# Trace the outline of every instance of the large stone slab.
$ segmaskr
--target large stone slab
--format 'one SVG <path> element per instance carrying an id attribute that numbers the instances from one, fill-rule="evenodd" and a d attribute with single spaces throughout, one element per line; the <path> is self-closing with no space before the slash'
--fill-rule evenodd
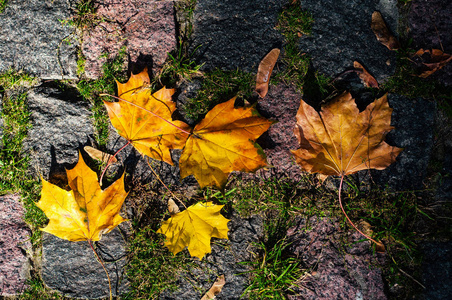
<path id="1" fill-rule="evenodd" d="M 302 36 L 299 45 L 300 51 L 309 55 L 312 59 L 312 64 L 315 69 L 328 76 L 334 77 L 348 68 L 352 68 L 355 60 L 361 62 L 368 71 L 375 76 L 377 80 L 381 80 L 391 75 L 395 70 L 395 52 L 391 52 L 377 40 L 370 26 L 372 13 L 376 10 L 380 11 L 393 33 L 396 32 L 398 19 L 397 0 L 300 0 L 301 8 L 312 13 L 314 21 L 311 34 Z"/>
<path id="2" fill-rule="evenodd" d="M 262 58 L 275 46 L 280 47 L 283 39 L 281 35 L 275 28 L 277 21 L 278 14 L 287 0 L 269 0 L 265 1 L 251 0 L 246 1 L 238 0 L 227 0 L 223 1 L 209 0 L 198 0 L 195 8 L 193 22 L 192 50 L 199 46 L 194 55 L 198 63 L 204 63 L 203 70 L 210 70 L 216 68 L 227 70 L 233 70 L 239 68 L 249 72 L 257 72 L 257 66 Z"/>
<path id="3" fill-rule="evenodd" d="M 380 268 L 372 267 L 378 265 L 380 260 L 384 260 L 384 254 L 373 254 L 368 241 L 356 243 L 363 238 L 357 231 L 347 237 L 348 246 L 340 236 L 346 234 L 341 231 L 338 223 L 325 217 L 321 219 L 317 217 L 312 217 L 308 220 L 300 219 L 297 224 L 288 231 L 288 241 L 292 243 L 290 247 L 291 252 L 298 257 L 310 270 L 310 276 L 296 284 L 294 290 L 296 295 L 287 297 L 292 300 L 323 299 L 369 299 L 382 300 L 387 298 L 384 292 L 384 285 Z"/>
<path id="4" fill-rule="evenodd" d="M 24 215 L 24 209 L 20 201 L 20 197 L 18 194 L 10 195 L 0 196 L 0 296 L 10 296 L 20 294 L 26 287 L 26 281 L 29 276 L 30 263 L 26 253 L 31 253 L 30 230 L 23 219 Z"/>
<path id="5" fill-rule="evenodd" d="M 42 278 L 45 284 L 50 288 L 58 291 L 69 297 L 91 299 L 105 298 L 109 296 L 109 288 L 107 275 L 101 265 L 97 260 L 88 242 L 72 242 L 60 239 L 44 232 L 42 244 Z M 123 230 L 115 229 L 102 237 L 95 247 L 98 254 L 102 259 L 109 274 L 111 281 L 113 295 L 119 295 L 123 293 L 127 290 L 127 281 L 124 276 L 124 267 L 126 263 L 126 250 L 125 248 L 127 236 L 126 232 L 128 224 L 120 225 Z"/>
<path id="6" fill-rule="evenodd" d="M 110 57 L 115 56 L 121 47 L 126 46 L 131 62 L 150 67 L 155 73 L 162 67 L 167 57 L 167 53 L 175 49 L 176 45 L 176 29 L 174 11 L 174 2 L 167 0 L 129 0 L 123 1 L 107 0 L 97 2 L 97 17 L 109 20 L 100 23 L 90 31 L 84 33 L 82 48 L 82 52 L 86 59 L 85 68 L 86 75 L 91 78 L 98 78 L 102 72 L 102 65 L 107 59 L 99 57 L 105 53 Z"/>
<path id="7" fill-rule="evenodd" d="M 50 174 L 65 174 L 64 168 L 78 161 L 78 148 L 86 143 L 93 134 L 93 127 L 91 117 L 91 113 L 88 107 L 88 103 L 79 97 L 75 90 L 68 89 L 64 92 L 55 86 L 42 86 L 30 91 L 28 95 L 28 105 L 31 112 L 31 118 L 32 128 L 29 132 L 24 144 L 24 148 L 31 158 L 31 166 L 34 173 L 41 175 L 47 179 Z"/>
<path id="8" fill-rule="evenodd" d="M 35 76 L 45 79 L 59 79 L 66 78 L 71 79 L 76 78 L 76 54 L 77 42 L 75 38 L 69 38 L 70 43 L 62 41 L 71 35 L 73 29 L 62 25 L 61 21 L 71 17 L 70 7 L 76 0 L 32 0 L 28 1 L 14 0 L 9 0 L 5 10 L 0 16 L 0 73 L 12 67 L 18 70 L 22 69 Z"/>

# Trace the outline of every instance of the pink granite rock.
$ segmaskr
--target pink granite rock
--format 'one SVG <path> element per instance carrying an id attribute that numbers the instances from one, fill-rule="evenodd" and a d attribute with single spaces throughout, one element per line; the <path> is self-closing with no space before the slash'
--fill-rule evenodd
<path id="1" fill-rule="evenodd" d="M 0 196 L 0 296 L 9 296 L 18 294 L 22 292 L 26 286 L 25 284 L 29 269 L 29 261 L 25 253 L 31 250 L 30 235 L 30 231 L 23 219 L 24 215 L 24 210 L 19 200 L 19 195 L 10 195 Z"/>
<path id="2" fill-rule="evenodd" d="M 122 1 L 110 0 L 104 0 L 98 2 L 97 15 L 104 20 L 97 25 L 93 30 L 84 34 L 82 48 L 82 52 L 86 59 L 85 66 L 85 75 L 91 78 L 97 78 L 102 74 L 101 66 L 107 59 L 99 57 L 103 54 L 108 53 L 109 57 L 114 57 L 118 52 L 121 47 L 126 46 L 129 57 L 131 62 L 146 65 L 152 64 L 152 72 L 158 71 L 163 65 L 167 57 L 167 53 L 172 51 L 176 46 L 176 34 L 173 1 L 143 0 L 126 0 Z"/>
<path id="3" fill-rule="evenodd" d="M 299 283 L 295 290 L 297 296 L 289 296 L 289 300 L 322 299 L 348 299 L 352 300 L 365 299 L 382 300 L 387 299 L 385 294 L 381 271 L 378 266 L 384 259 L 384 254 L 372 254 L 369 241 L 357 242 L 363 238 L 358 232 L 354 231 L 348 235 L 340 230 L 338 223 L 326 217 L 322 218 L 313 217 L 308 220 L 301 219 L 296 226 L 289 229 L 288 236 L 292 252 L 303 261 L 304 265 L 311 268 L 310 275 Z"/>

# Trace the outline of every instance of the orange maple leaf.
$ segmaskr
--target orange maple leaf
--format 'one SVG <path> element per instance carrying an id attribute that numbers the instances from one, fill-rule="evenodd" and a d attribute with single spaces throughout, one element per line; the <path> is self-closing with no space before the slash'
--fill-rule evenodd
<path id="1" fill-rule="evenodd" d="M 300 143 L 301 149 L 291 151 L 295 156 L 297 163 L 301 165 L 304 170 L 311 173 L 319 173 L 325 175 L 337 175 L 341 176 L 351 174 L 366 169 L 384 169 L 394 162 L 397 156 L 403 149 L 388 145 L 384 140 L 387 133 L 395 127 L 390 126 L 392 110 L 389 106 L 386 95 L 376 100 L 360 113 L 350 93 L 346 92 L 329 102 L 319 113 L 306 103 L 302 101 L 297 114 L 297 122 L 294 132 Z"/>
<path id="2" fill-rule="evenodd" d="M 255 140 L 266 131 L 273 122 L 259 116 L 254 107 L 234 108 L 235 97 L 226 102 L 219 104 L 206 114 L 205 118 L 194 128 L 193 132 L 187 140 L 186 145 L 180 158 L 180 171 L 182 179 L 191 174 L 194 175 L 201 187 L 208 186 L 216 186 L 222 189 L 226 183 L 228 175 L 231 171 L 252 172 L 267 165 L 265 155 L 259 145 L 255 143 Z"/>
<path id="3" fill-rule="evenodd" d="M 71 190 L 67 191 L 42 179 L 43 184 L 40 201 L 36 205 L 43 210 L 50 221 L 48 225 L 41 230 L 52 234 L 60 238 L 72 241 L 99 241 L 102 235 L 109 232 L 125 220 L 125 219 L 118 214 L 128 193 L 124 190 L 124 175 L 105 190 L 101 190 L 98 181 L 97 174 L 86 165 L 81 155 L 79 153 L 79 160 L 76 166 L 72 169 L 67 171 L 68 183 Z"/>
<path id="4" fill-rule="evenodd" d="M 119 102 L 104 102 L 112 124 L 121 136 L 128 140 L 141 154 L 155 159 L 164 161 L 172 165 L 173 164 L 170 153 L 170 149 L 182 149 L 188 136 L 189 126 L 182 121 L 172 120 L 172 115 L 176 108 L 175 103 L 170 99 L 176 90 L 163 88 L 152 94 L 147 86 L 150 81 L 147 72 L 147 68 L 140 73 L 131 76 L 128 82 L 124 84 L 117 82 Z"/>

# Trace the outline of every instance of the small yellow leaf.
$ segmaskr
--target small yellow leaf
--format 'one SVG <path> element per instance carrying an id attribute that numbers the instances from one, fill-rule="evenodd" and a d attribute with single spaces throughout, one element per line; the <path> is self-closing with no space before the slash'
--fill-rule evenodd
<path id="1" fill-rule="evenodd" d="M 180 253 L 187 246 L 190 253 L 190 255 L 202 259 L 204 255 L 211 252 L 210 239 L 213 237 L 227 239 L 228 228 L 226 224 L 230 221 L 219 213 L 224 205 L 215 205 L 211 202 L 203 203 L 200 202 L 187 208 L 187 209 L 172 216 L 166 221 L 162 223 L 162 226 L 156 231 L 166 236 L 165 246 L 174 254 Z"/>
<path id="2" fill-rule="evenodd" d="M 260 116 L 257 112 L 254 107 L 234 108 L 235 98 L 223 103 L 219 104 L 209 111 L 203 120 L 194 128 L 193 132 L 187 140 L 186 145 L 180 158 L 180 169 L 181 177 L 184 178 L 192 174 L 194 175 L 201 187 L 210 186 L 216 186 L 222 189 L 226 183 L 229 173 L 233 171 L 252 172 L 267 165 L 265 155 L 260 146 L 255 143 L 256 139 L 268 129 L 272 122 Z"/>
<path id="3" fill-rule="evenodd" d="M 79 161 L 73 169 L 67 171 L 68 182 L 71 190 L 67 191 L 42 179 L 42 184 L 41 199 L 36 205 L 43 210 L 46 215 L 49 219 L 49 224 L 41 230 L 52 234 L 60 238 L 72 241 L 99 241 L 102 235 L 109 232 L 126 219 L 118 215 L 127 194 L 124 188 L 124 175 L 105 190 L 101 190 L 98 181 L 97 174 L 86 165 L 81 155 L 79 153 Z"/>

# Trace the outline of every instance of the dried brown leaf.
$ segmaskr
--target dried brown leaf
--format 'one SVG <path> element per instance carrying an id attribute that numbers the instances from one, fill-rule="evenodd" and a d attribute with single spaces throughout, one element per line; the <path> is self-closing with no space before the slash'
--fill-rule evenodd
<path id="1" fill-rule="evenodd" d="M 90 146 L 85 146 L 84 149 L 87 154 L 92 158 L 96 160 L 100 161 L 104 163 L 108 163 L 111 158 L 111 163 L 116 163 L 117 161 L 117 159 L 112 155 L 99 150 Z"/>
<path id="2" fill-rule="evenodd" d="M 419 57 L 425 61 L 421 61 L 421 72 L 418 76 L 422 78 L 426 78 L 442 68 L 452 59 L 452 56 L 438 49 L 434 49 L 430 50 L 419 49 L 414 55 Z"/>
<path id="3" fill-rule="evenodd" d="M 225 277 L 224 275 L 220 275 L 216 280 L 215 282 L 209 290 L 201 299 L 202 300 L 208 300 L 215 299 L 215 298 L 221 291 L 225 283 Z"/>
<path id="4" fill-rule="evenodd" d="M 378 41 L 384 45 L 390 50 L 396 50 L 400 48 L 400 45 L 398 41 L 390 32 L 380 12 L 376 11 L 372 14 L 371 28 L 374 33 L 376 36 Z"/>
<path id="5" fill-rule="evenodd" d="M 354 61 L 354 66 L 355 70 L 362 82 L 366 87 L 379 88 L 379 85 L 376 79 L 359 63 L 360 62 Z"/>
<path id="6" fill-rule="evenodd" d="M 268 86 L 270 77 L 273 69 L 275 65 L 280 53 L 280 49 L 275 48 L 270 51 L 264 58 L 259 65 L 257 74 L 256 79 L 256 87 L 255 89 L 261 98 L 265 97 L 268 91 Z"/>

